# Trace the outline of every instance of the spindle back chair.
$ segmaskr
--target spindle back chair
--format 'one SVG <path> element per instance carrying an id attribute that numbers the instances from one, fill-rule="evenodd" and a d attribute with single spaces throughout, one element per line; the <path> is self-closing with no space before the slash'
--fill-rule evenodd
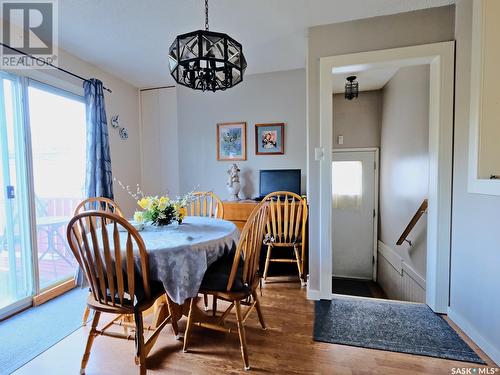
<path id="1" fill-rule="evenodd" d="M 306 198 L 292 192 L 282 191 L 277 191 L 267 195 L 263 200 L 269 204 L 269 213 L 266 225 L 266 234 L 273 239 L 268 243 L 263 278 L 266 281 L 270 263 L 275 262 L 285 262 L 296 263 L 302 286 L 304 283 L 304 267 L 306 227 L 308 212 L 307 202 Z M 274 248 L 293 248 L 295 259 L 285 258 L 271 258 L 271 253 Z"/>
<path id="2" fill-rule="evenodd" d="M 85 211 L 74 216 L 67 225 L 67 240 L 73 253 L 84 273 L 90 287 L 90 293 L 86 305 L 95 312 L 81 366 L 81 373 L 85 372 L 94 338 L 98 335 L 102 335 L 129 340 L 131 335 L 105 331 L 113 324 L 123 325 L 128 323 L 121 321 L 123 314 L 133 314 L 135 319 L 135 325 L 130 324 L 130 328 L 135 328 L 136 356 L 136 364 L 140 364 L 140 374 L 146 374 L 146 357 L 157 338 L 160 331 L 170 320 L 170 316 L 158 325 L 149 339 L 145 343 L 142 313 L 153 305 L 156 299 L 165 293 L 162 284 L 157 282 L 153 283 L 149 280 L 149 270 L 148 255 L 142 238 L 135 228 L 125 219 L 116 214 L 102 211 Z M 97 326 L 102 312 L 118 314 L 116 318 L 99 330 Z"/>

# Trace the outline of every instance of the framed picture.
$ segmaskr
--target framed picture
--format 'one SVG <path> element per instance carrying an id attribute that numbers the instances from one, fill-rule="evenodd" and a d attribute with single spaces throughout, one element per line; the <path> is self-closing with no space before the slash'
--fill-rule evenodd
<path id="1" fill-rule="evenodd" d="M 238 123 L 221 123 L 217 124 L 217 160 L 222 161 L 241 161 L 247 159 L 246 142 L 246 122 L 240 122 Z"/>
<path id="2" fill-rule="evenodd" d="M 285 135 L 284 130 L 284 123 L 274 123 L 270 124 L 255 124 L 255 146 L 257 155 L 281 155 L 285 153 L 284 142 Z"/>

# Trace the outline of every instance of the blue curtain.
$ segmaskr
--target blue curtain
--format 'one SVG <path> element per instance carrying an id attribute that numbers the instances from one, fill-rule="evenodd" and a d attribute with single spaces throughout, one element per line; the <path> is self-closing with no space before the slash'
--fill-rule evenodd
<path id="1" fill-rule="evenodd" d="M 102 82 L 96 79 L 85 80 L 83 85 L 86 105 L 87 123 L 87 146 L 86 155 L 87 159 L 85 188 L 86 197 L 105 197 L 113 199 L 113 184 L 110 151 L 103 88 Z"/>

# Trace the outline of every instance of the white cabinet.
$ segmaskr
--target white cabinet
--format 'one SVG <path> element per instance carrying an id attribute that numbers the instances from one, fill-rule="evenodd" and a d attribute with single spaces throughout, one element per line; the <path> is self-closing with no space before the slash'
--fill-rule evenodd
<path id="1" fill-rule="evenodd" d="M 500 149 L 499 145 L 500 135 L 500 75 L 498 71 L 500 64 L 500 48 L 498 48 L 500 41 L 500 0 L 474 0 L 471 63 L 471 95 L 470 118 L 469 169 L 469 191 L 475 193 L 500 195 Z"/>
<path id="2" fill-rule="evenodd" d="M 179 154 L 177 108 L 177 98 L 176 87 L 146 90 L 141 90 L 141 117 L 142 121 L 141 134 L 142 174 L 142 189 L 145 194 L 158 195 L 168 193 L 172 198 L 179 194 Z"/>

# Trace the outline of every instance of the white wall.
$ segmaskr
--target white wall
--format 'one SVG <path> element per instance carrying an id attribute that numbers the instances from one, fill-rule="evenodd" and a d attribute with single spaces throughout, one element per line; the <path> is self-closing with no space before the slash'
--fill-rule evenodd
<path id="1" fill-rule="evenodd" d="M 321 57 L 417 45 L 454 40 L 454 6 L 449 6 L 393 15 L 377 17 L 309 28 L 307 70 L 308 122 L 308 145 L 307 154 L 308 176 L 308 191 L 310 207 L 309 225 L 310 231 L 310 249 L 319 249 L 319 229 L 321 224 L 319 218 L 319 183 L 320 177 L 319 162 L 314 159 L 314 148 L 321 146 L 319 115 L 319 61 Z M 312 258 L 309 266 L 310 272 L 320 273 L 319 265 Z M 319 277 L 316 284 L 310 281 L 309 288 L 313 290 L 319 290 Z"/>
<path id="2" fill-rule="evenodd" d="M 167 193 L 172 197 L 179 195 L 179 148 L 177 110 L 177 98 L 176 87 L 142 91 L 140 95 L 141 99 L 141 109 L 142 131 L 141 135 L 142 147 L 142 189 L 145 194 L 157 195 L 163 193 Z"/>
<path id="3" fill-rule="evenodd" d="M 388 246 L 394 249 L 403 260 L 425 278 L 426 270 L 426 245 L 427 237 L 426 232 L 427 218 L 425 213 L 407 238 L 412 241 L 413 247 L 406 242 L 400 246 L 396 245 L 397 240 L 424 199 L 428 197 L 429 153 L 429 65 L 402 67 L 386 85 L 383 90 L 380 161 L 379 239 Z"/>
<path id="4" fill-rule="evenodd" d="M 453 221 L 452 236 L 450 317 L 500 366 L 500 280 L 499 274 L 500 252 L 499 230 L 500 226 L 500 197 L 467 193 L 467 177 L 469 130 L 470 70 L 472 14 L 472 0 L 458 0 L 456 11 L 456 37 L 457 43 L 456 66 L 455 130 L 454 147 Z"/>
<path id="5" fill-rule="evenodd" d="M 353 100 L 346 100 L 343 94 L 337 94 L 333 95 L 333 148 L 357 148 L 380 147 L 380 138 L 382 103 L 382 90 L 360 91 L 358 98 Z M 341 146 L 338 142 L 338 135 L 343 135 L 343 143 Z"/>
<path id="6" fill-rule="evenodd" d="M 178 87 L 179 154 L 180 170 L 180 192 L 187 192 L 198 186 L 202 190 L 211 190 L 224 199 L 230 197 L 225 188 L 227 177 L 226 171 L 231 162 L 216 161 L 216 124 L 224 122 L 247 122 L 247 161 L 236 161 L 241 170 L 242 192 L 239 196 L 249 198 L 257 196 L 259 192 L 259 169 L 301 168 L 302 172 L 302 190 L 305 194 L 306 154 L 306 82 L 305 69 L 247 76 L 241 84 L 227 91 L 214 93 L 194 91 L 183 87 Z M 285 155 L 274 155 L 264 156 L 255 154 L 255 123 L 285 122 Z"/>

